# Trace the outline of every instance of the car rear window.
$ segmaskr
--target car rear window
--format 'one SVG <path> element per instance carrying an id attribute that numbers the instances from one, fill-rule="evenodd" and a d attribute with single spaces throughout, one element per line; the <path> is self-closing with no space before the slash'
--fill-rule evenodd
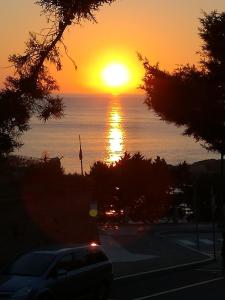
<path id="1" fill-rule="evenodd" d="M 88 255 L 88 262 L 89 266 L 90 264 L 94 264 L 106 261 L 109 259 L 106 256 L 101 250 L 93 248 L 94 249 L 90 249 Z"/>
<path id="2" fill-rule="evenodd" d="M 39 253 L 32 252 L 24 255 L 20 257 L 11 264 L 5 269 L 4 274 L 12 275 L 29 276 L 40 276 L 49 268 L 55 257 L 53 254 Z"/>
<path id="3" fill-rule="evenodd" d="M 74 262 L 72 254 L 68 254 L 60 258 L 59 262 L 58 260 L 54 268 L 54 271 L 57 271 L 62 269 L 67 271 L 71 271 L 73 268 L 73 264 Z"/>
<path id="4" fill-rule="evenodd" d="M 108 259 L 104 253 L 99 249 L 95 248 L 90 248 L 92 249 L 83 249 L 75 252 L 74 255 L 74 269 L 79 269 L 84 267 L 102 262 L 107 261 Z"/>

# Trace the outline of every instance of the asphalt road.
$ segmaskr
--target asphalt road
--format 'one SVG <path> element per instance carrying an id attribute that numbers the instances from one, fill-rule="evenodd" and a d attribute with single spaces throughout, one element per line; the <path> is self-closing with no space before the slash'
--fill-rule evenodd
<path id="1" fill-rule="evenodd" d="M 197 249 L 197 239 L 196 234 L 192 233 L 174 233 L 170 234 L 165 235 L 172 241 L 179 244 L 190 248 Z M 200 233 L 199 236 L 199 250 L 205 253 L 212 254 L 213 254 L 214 250 L 214 242 L 212 233 Z M 215 237 L 215 248 L 216 252 L 220 255 L 222 244 L 222 238 L 220 233 L 217 233 Z"/>
<path id="2" fill-rule="evenodd" d="M 158 299 L 162 300 L 167 299 L 175 300 L 198 299 L 210 300 L 215 299 L 225 299 L 225 278 L 221 273 L 220 261 L 205 266 L 190 270 L 175 271 L 165 274 L 138 276 L 132 278 L 119 280 L 114 281 L 112 292 L 110 299 L 121 300 L 139 300 Z"/>
<path id="3" fill-rule="evenodd" d="M 101 240 L 103 248 L 113 263 L 114 275 L 118 277 L 131 274 L 152 271 L 164 268 L 170 268 L 176 266 L 198 262 L 209 258 L 209 256 L 198 252 L 195 244 L 196 238 L 193 232 L 195 229 L 194 225 L 190 224 L 175 226 L 171 224 L 161 226 L 145 227 L 143 231 L 139 231 L 137 226 L 122 226 L 116 230 L 101 231 Z M 201 239 L 201 244 L 200 251 L 211 255 L 213 250 L 213 245 L 211 235 L 209 232 L 205 231 L 200 235 Z M 218 252 L 221 247 L 221 241 L 218 244 Z"/>

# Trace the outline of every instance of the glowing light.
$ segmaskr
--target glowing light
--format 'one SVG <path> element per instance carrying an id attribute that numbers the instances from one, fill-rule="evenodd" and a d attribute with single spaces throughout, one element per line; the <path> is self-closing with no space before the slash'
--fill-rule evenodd
<path id="1" fill-rule="evenodd" d="M 102 73 L 102 77 L 106 85 L 110 87 L 119 87 L 125 85 L 129 80 L 129 72 L 127 68 L 123 65 L 118 63 L 115 63 L 111 64 L 104 69 Z"/>
<path id="2" fill-rule="evenodd" d="M 105 160 L 110 163 L 114 163 L 118 161 L 120 159 L 124 152 L 124 143 L 125 133 L 122 127 L 122 116 L 120 107 L 119 103 L 115 102 L 114 101 L 110 109 L 109 116 L 109 122 L 108 137 L 107 135 L 108 141 L 108 149 L 107 147 L 108 153 L 108 158 Z"/>
<path id="3" fill-rule="evenodd" d="M 98 210 L 97 203 L 95 202 L 91 202 L 90 205 L 89 211 L 89 215 L 94 218 L 96 218 L 98 214 Z"/>
<path id="4" fill-rule="evenodd" d="M 106 211 L 105 214 L 108 216 L 115 216 L 116 215 L 116 211 L 114 210 L 108 210 L 110 211 Z"/>
<path id="5" fill-rule="evenodd" d="M 110 140 L 109 143 L 110 141 L 110 147 L 111 151 L 115 153 L 117 152 L 121 152 L 122 148 L 122 144 L 121 143 L 123 136 L 123 135 L 122 131 L 118 128 L 111 128 L 109 136 Z"/>
<path id="6" fill-rule="evenodd" d="M 111 118 L 114 123 L 119 124 L 121 121 L 121 117 L 119 113 L 115 111 L 115 112 L 112 113 Z"/>
<path id="7" fill-rule="evenodd" d="M 96 209 L 90 209 L 89 211 L 89 215 L 94 218 L 97 217 L 98 213 L 98 210 Z"/>
<path id="8" fill-rule="evenodd" d="M 136 89 L 142 84 L 142 79 L 144 75 L 144 69 L 140 63 L 138 62 L 136 53 L 131 51 L 122 46 L 118 47 L 102 48 L 100 52 L 96 53 L 89 57 L 89 61 L 87 63 L 87 68 L 83 70 L 83 75 L 85 79 L 84 86 L 87 86 L 90 91 L 97 92 L 109 93 L 113 95 L 127 94 L 134 93 L 142 93 L 141 89 Z"/>
<path id="9" fill-rule="evenodd" d="M 91 244 L 92 247 L 97 247 L 99 245 L 97 243 L 93 242 Z"/>

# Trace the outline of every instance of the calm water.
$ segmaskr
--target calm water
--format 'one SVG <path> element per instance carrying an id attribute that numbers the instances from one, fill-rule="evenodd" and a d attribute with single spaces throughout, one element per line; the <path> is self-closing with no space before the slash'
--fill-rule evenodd
<path id="1" fill-rule="evenodd" d="M 218 158 L 215 154 L 209 153 L 198 144 L 194 142 L 192 138 L 181 136 L 182 129 L 165 123 L 161 121 L 143 105 L 144 96 L 121 96 L 117 97 L 103 96 L 85 96 L 72 95 L 64 97 L 66 106 L 65 117 L 60 120 L 52 120 L 45 124 L 37 120 L 33 120 L 32 124 L 32 128 L 23 138 L 24 145 L 19 153 L 23 155 L 35 157 L 41 157 L 43 152 L 47 151 L 50 157 L 63 156 L 62 164 L 67 172 L 80 172 L 79 149 L 79 143 L 78 136 L 81 135 L 83 152 L 84 166 L 85 171 L 89 171 L 91 165 L 97 160 L 103 160 L 109 162 L 113 162 L 119 159 L 122 154 L 126 150 L 131 153 L 139 151 L 147 157 L 155 157 L 158 155 L 165 158 L 170 163 L 177 163 L 183 161 L 192 162 L 209 158 Z"/>

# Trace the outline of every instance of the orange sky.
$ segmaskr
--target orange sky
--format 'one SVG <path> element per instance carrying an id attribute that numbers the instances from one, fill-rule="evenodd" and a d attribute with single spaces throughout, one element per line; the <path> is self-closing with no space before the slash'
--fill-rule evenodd
<path id="1" fill-rule="evenodd" d="M 98 24 L 86 22 L 79 26 L 71 28 L 65 35 L 65 42 L 68 46 L 70 55 L 74 58 L 78 66 L 78 71 L 75 71 L 73 65 L 67 58 L 63 59 L 64 65 L 63 71 L 56 73 L 54 69 L 52 70 L 59 84 L 62 93 L 97 93 L 108 92 L 99 78 L 102 68 L 113 61 L 117 61 L 126 65 L 130 71 L 132 79 L 129 85 L 120 92 L 127 93 L 138 93 L 137 86 L 140 82 L 143 71 L 137 59 L 136 50 L 148 57 L 154 63 L 159 61 L 162 67 L 170 70 L 178 64 L 187 63 L 195 63 L 199 60 L 195 52 L 199 50 L 200 42 L 197 32 L 198 22 L 202 10 L 209 11 L 213 9 L 225 10 L 225 0 L 117 0 L 114 4 L 102 8 L 97 15 Z M 10 53 L 22 53 L 29 31 L 38 31 L 45 26 L 44 18 L 39 16 L 39 8 L 30 0 L 13 0 L 9 1 L 0 1 L 1 16 L 0 21 L 1 39 L 0 66 L 8 66 L 7 58 Z M 11 71 L 7 69 L 0 69 L 0 79 L 1 87 L 5 77 Z"/>

